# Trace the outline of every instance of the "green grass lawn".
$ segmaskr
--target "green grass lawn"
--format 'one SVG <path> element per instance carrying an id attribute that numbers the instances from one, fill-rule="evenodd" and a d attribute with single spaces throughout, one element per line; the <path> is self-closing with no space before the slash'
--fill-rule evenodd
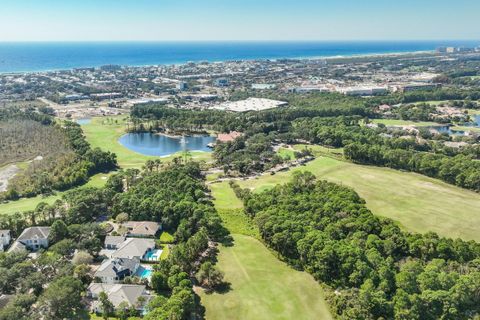
<path id="1" fill-rule="evenodd" d="M 169 245 L 164 245 L 162 249 L 162 252 L 160 256 L 160 260 L 163 260 L 167 259 L 170 253 L 170 250 Z"/>
<path id="2" fill-rule="evenodd" d="M 293 160 L 296 158 L 295 155 L 295 150 L 284 148 L 280 148 L 278 151 L 278 155 L 285 159 Z"/>
<path id="3" fill-rule="evenodd" d="M 221 246 L 218 258 L 218 268 L 225 273 L 225 279 L 230 285 L 230 292 L 207 294 L 200 290 L 201 303 L 206 307 L 206 319 L 212 320 L 237 319 L 261 320 L 270 319 L 294 319 L 298 320 L 305 319 L 332 319 L 328 308 L 323 298 L 323 293 L 319 284 L 307 273 L 294 270 L 276 258 L 260 241 L 248 236 L 235 234 L 234 239 L 234 245 L 230 247 Z"/>
<path id="4" fill-rule="evenodd" d="M 163 231 L 161 234 L 159 239 L 161 243 L 165 244 L 169 244 L 174 242 L 174 238 L 173 235 L 166 231 Z"/>
<path id="5" fill-rule="evenodd" d="M 254 189 L 258 191 L 264 190 L 289 180 L 293 171 L 304 170 L 310 171 L 320 178 L 352 187 L 360 196 L 366 200 L 368 208 L 375 214 L 391 218 L 397 221 L 407 229 L 411 231 L 420 232 L 434 231 L 441 235 L 454 238 L 458 237 L 468 240 L 475 240 L 480 241 L 480 215 L 478 214 L 480 206 L 480 194 L 444 183 L 438 180 L 426 177 L 418 174 L 398 171 L 392 169 L 358 165 L 326 157 L 320 157 L 304 166 L 274 175 L 264 175 L 257 179 L 238 181 L 241 187 Z"/>
<path id="6" fill-rule="evenodd" d="M 81 126 L 84 132 L 88 141 L 92 147 L 99 147 L 105 150 L 116 153 L 119 165 L 123 168 L 141 168 L 147 160 L 159 158 L 158 157 L 146 156 L 130 150 L 122 146 L 117 140 L 125 133 L 126 127 L 126 115 L 110 117 L 102 117 L 92 118 L 91 123 Z M 198 160 L 211 161 L 211 154 L 204 152 L 191 152 L 193 159 Z M 171 160 L 176 156 L 180 156 L 180 153 L 173 156 L 167 157 L 162 157 L 161 160 L 166 162 Z M 112 121 L 107 119 L 114 119 Z"/>
<path id="7" fill-rule="evenodd" d="M 451 127 L 452 130 L 463 131 L 471 131 L 475 132 L 480 133 L 480 129 L 479 127 L 475 127 L 459 126 L 455 126 Z"/>
<path id="8" fill-rule="evenodd" d="M 451 101 L 452 100 L 433 100 L 429 101 L 423 101 L 412 103 L 416 105 L 421 104 L 428 104 L 436 106 L 440 105 L 445 104 Z"/>
<path id="9" fill-rule="evenodd" d="M 238 199 L 233 191 L 230 187 L 228 181 L 222 181 L 224 182 L 210 184 L 209 186 L 213 196 L 215 205 L 218 210 L 227 209 L 239 209 L 243 208 L 243 204 L 241 200 Z"/>
<path id="10" fill-rule="evenodd" d="M 11 201 L 6 203 L 0 203 L 0 215 L 7 214 L 12 214 L 16 212 L 21 212 L 35 209 L 37 205 L 41 202 L 45 202 L 51 204 L 61 197 L 64 192 L 58 192 L 54 195 L 45 197 L 41 196 L 38 196 L 30 198 L 23 198 L 19 200 L 15 201 Z M 98 174 L 92 177 L 91 178 L 88 183 L 82 186 L 78 188 L 87 187 L 102 187 L 106 182 L 108 177 L 111 173 L 107 174 Z"/>
<path id="11" fill-rule="evenodd" d="M 423 121 L 411 121 L 407 120 L 387 119 L 372 119 L 373 124 L 374 123 L 381 123 L 387 126 L 404 126 L 408 125 L 419 126 L 437 126 L 440 124 L 433 122 Z"/>
<path id="12" fill-rule="evenodd" d="M 225 280 L 231 284 L 230 292 L 207 294 L 199 289 L 202 304 L 206 309 L 206 319 L 212 320 L 221 319 L 316 319 L 332 319 L 329 310 L 323 297 L 323 292 L 320 286 L 309 274 L 295 270 L 281 261 L 259 241 L 258 227 L 244 214 L 242 202 L 237 198 L 227 182 L 209 184 L 213 196 L 215 205 L 222 219 L 224 226 L 231 232 L 234 239 L 233 246 L 220 246 L 218 266 L 225 274 Z"/>

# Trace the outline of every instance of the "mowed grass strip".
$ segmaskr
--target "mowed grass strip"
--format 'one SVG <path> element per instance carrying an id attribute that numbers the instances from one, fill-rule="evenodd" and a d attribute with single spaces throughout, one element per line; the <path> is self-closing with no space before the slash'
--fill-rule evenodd
<path id="1" fill-rule="evenodd" d="M 0 203 L 0 215 L 8 214 L 12 214 L 18 212 L 22 212 L 32 210 L 36 208 L 39 203 L 44 202 L 48 204 L 52 204 L 58 199 L 60 199 L 64 192 L 58 192 L 54 195 L 44 197 L 39 195 L 35 197 L 29 198 L 23 198 L 19 200 L 15 201 L 10 201 L 6 203 Z M 77 188 L 92 187 L 96 187 L 98 188 L 104 186 L 108 178 L 112 173 L 107 174 L 98 174 L 91 177 L 88 183 Z"/>
<path id="2" fill-rule="evenodd" d="M 319 178 L 346 185 L 354 189 L 367 203 L 367 207 L 375 214 L 387 217 L 397 221 L 408 230 L 422 233 L 433 231 L 442 236 L 480 241 L 480 194 L 445 183 L 422 175 L 385 168 L 359 165 L 326 157 L 320 157 L 304 166 L 295 168 L 290 171 L 278 173 L 274 175 L 263 175 L 257 179 L 238 181 L 239 185 L 244 188 L 249 188 L 256 191 L 261 191 L 286 182 L 291 178 L 292 172 L 301 170 L 310 171 Z"/>
<path id="3" fill-rule="evenodd" d="M 442 124 L 440 124 L 435 122 L 419 121 L 399 120 L 395 119 L 373 119 L 372 122 L 375 123 L 379 123 L 383 124 L 387 126 L 419 126 L 417 127 L 426 126 L 438 126 Z"/>
<path id="4" fill-rule="evenodd" d="M 206 319 L 213 320 L 240 320 L 290 319 L 305 320 L 316 319 L 320 320 L 332 318 L 325 301 L 321 287 L 309 274 L 295 270 L 277 259 L 260 241 L 248 236 L 234 234 L 234 245 L 230 247 L 221 246 L 217 265 L 225 274 L 225 280 L 230 283 L 230 290 L 225 293 L 214 293 L 210 294 L 200 291 L 201 303 L 206 307 Z"/>
<path id="5" fill-rule="evenodd" d="M 114 152 L 117 156 L 118 162 L 121 168 L 141 168 L 147 160 L 159 158 L 154 156 L 147 156 L 133 151 L 121 145 L 118 141 L 119 138 L 126 133 L 127 125 L 127 116 L 123 115 L 122 116 L 108 117 L 100 117 L 92 118 L 90 123 L 81 126 L 87 139 L 93 148 L 98 147 L 106 151 Z M 211 161 L 211 154 L 206 152 L 190 152 L 193 159 L 201 161 Z M 172 156 L 166 157 L 160 157 L 161 160 L 165 162 L 171 161 L 174 157 L 183 156 L 179 153 Z"/>
<path id="6" fill-rule="evenodd" d="M 201 290 L 197 290 L 206 309 L 206 319 L 212 320 L 219 319 L 247 319 L 251 320 L 260 319 L 332 319 L 330 312 L 324 298 L 322 288 L 308 273 L 295 270 L 280 260 L 258 240 L 260 238 L 257 226 L 243 213 L 243 204 L 235 195 L 228 182 L 209 184 L 213 196 L 215 205 L 222 219 L 224 225 L 232 234 L 234 241 L 232 246 L 219 246 L 220 252 L 218 258 L 218 268 L 225 273 L 225 279 L 230 285 L 230 290 L 224 293 L 207 294 Z"/>

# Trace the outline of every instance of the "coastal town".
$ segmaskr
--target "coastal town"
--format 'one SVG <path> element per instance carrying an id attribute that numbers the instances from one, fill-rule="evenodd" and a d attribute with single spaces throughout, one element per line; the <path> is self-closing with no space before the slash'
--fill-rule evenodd
<path id="1" fill-rule="evenodd" d="M 187 63 L 183 64 L 139 67 L 131 67 L 116 65 L 48 72 L 5 74 L 0 74 L 0 106 L 29 103 L 36 106 L 47 106 L 53 109 L 55 115 L 62 118 L 75 119 L 124 114 L 134 105 L 161 104 L 175 108 L 196 109 L 213 109 L 239 112 L 265 110 L 285 105 L 286 101 L 276 101 L 265 97 L 291 93 L 337 93 L 350 96 L 372 96 L 398 92 L 408 92 L 430 90 L 449 86 L 438 76 L 453 66 L 464 65 L 480 57 L 480 48 L 438 48 L 436 52 L 356 57 L 342 57 L 323 59 L 290 59 Z M 250 96 L 264 96 L 263 101 Z"/>

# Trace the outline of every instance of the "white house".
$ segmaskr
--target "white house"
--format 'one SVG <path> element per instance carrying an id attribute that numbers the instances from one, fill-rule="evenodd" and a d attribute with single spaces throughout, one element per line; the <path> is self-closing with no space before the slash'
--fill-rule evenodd
<path id="1" fill-rule="evenodd" d="M 36 251 L 42 248 L 46 249 L 49 245 L 48 237 L 50 232 L 50 227 L 32 227 L 25 229 L 22 233 L 16 240 L 9 250 L 9 252 L 21 250 L 27 250 Z"/>

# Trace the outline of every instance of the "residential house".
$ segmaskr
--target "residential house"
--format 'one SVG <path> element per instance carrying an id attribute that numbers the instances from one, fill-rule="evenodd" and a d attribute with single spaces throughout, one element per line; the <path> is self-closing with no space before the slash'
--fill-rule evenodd
<path id="1" fill-rule="evenodd" d="M 146 289 L 146 286 L 142 285 L 113 284 L 112 284 L 92 283 L 87 290 L 87 296 L 94 300 L 90 308 L 92 312 L 100 313 L 102 311 L 101 304 L 98 300 L 99 295 L 101 292 L 105 292 L 109 300 L 115 308 L 118 308 L 122 302 L 125 302 L 132 306 L 137 310 L 143 312 L 149 301 L 152 297 Z M 143 300 L 141 304 L 139 300 Z"/>
<path id="2" fill-rule="evenodd" d="M 154 238 L 158 232 L 161 228 L 161 225 L 159 223 L 148 221 L 128 221 L 123 224 L 124 227 L 128 229 L 126 235 L 132 237 L 141 237 Z"/>
<path id="3" fill-rule="evenodd" d="M 115 250 L 119 248 L 117 247 L 127 239 L 123 236 L 106 236 L 104 243 L 104 248 L 110 250 Z"/>
<path id="4" fill-rule="evenodd" d="M 99 278 L 103 283 L 109 284 L 113 284 L 120 283 L 126 277 L 134 275 L 138 269 L 140 265 L 140 260 L 136 258 L 132 259 L 124 258 L 114 258 L 112 259 L 108 259 L 104 261 L 97 270 L 94 275 L 95 278 Z"/>
<path id="5" fill-rule="evenodd" d="M 10 230 L 0 230 L 0 251 L 4 251 L 10 243 L 11 239 Z"/>
<path id="6" fill-rule="evenodd" d="M 21 250 L 25 250 L 36 251 L 42 248 L 46 249 L 49 245 L 48 237 L 50 232 L 50 227 L 31 227 L 24 230 L 21 234 L 16 240 L 9 250 L 9 252 Z"/>
<path id="7" fill-rule="evenodd" d="M 150 260 L 150 256 L 155 252 L 155 240 L 153 239 L 131 238 L 127 238 L 124 242 L 119 245 L 117 251 L 112 252 L 110 258 L 120 258 L 137 259 L 145 261 L 146 260 Z"/>

